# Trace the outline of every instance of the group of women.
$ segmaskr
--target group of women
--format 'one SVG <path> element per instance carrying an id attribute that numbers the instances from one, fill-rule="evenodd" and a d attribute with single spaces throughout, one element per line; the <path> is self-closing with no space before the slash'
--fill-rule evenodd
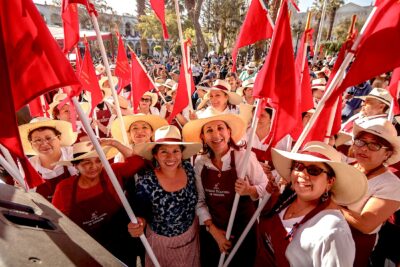
<path id="1" fill-rule="evenodd" d="M 161 266 L 217 266 L 221 252 L 230 253 L 254 213 L 261 198 L 267 202 L 259 218 L 253 226 L 232 260 L 229 266 L 368 266 L 371 253 L 377 241 L 379 229 L 400 206 L 400 180 L 387 168 L 400 160 L 400 142 L 393 124 L 382 118 L 367 121 L 354 127 L 351 155 L 355 160 L 352 166 L 342 162 L 342 155 L 331 146 L 318 142 L 309 142 L 296 154 L 272 147 L 270 132 L 274 110 L 268 106 L 261 111 L 249 159 L 245 161 L 246 140 L 249 141 L 248 123 L 254 107 L 243 102 L 251 103 L 252 78 L 239 90 L 245 98 L 234 92 L 227 81 L 218 80 L 206 91 L 197 111 L 179 114 L 177 125 L 170 124 L 156 112 L 150 110 L 159 104 L 154 93 L 148 92 L 143 95 L 139 107 L 141 113 L 125 115 L 123 121 L 130 145 L 123 145 L 120 121 L 116 120 L 103 125 L 110 138 L 101 138 L 100 142 L 114 172 L 138 217 L 138 223 L 130 222 L 97 154 L 90 142 L 76 142 L 77 134 L 73 132 L 69 117 L 62 118 L 54 113 L 54 119 L 40 119 L 19 127 L 25 152 L 31 155 L 32 164 L 45 180 L 36 190 L 128 266 L 136 266 L 136 256 L 141 256 L 146 266 L 153 266 L 147 254 L 145 260 L 137 237 L 145 234 Z M 240 198 L 231 237 L 226 237 L 228 222 L 236 193 Z M 170 89 L 165 91 L 174 100 L 176 85 L 159 84 Z M 170 105 L 162 113 L 169 113 Z M 96 121 L 92 127 L 100 127 Z"/>

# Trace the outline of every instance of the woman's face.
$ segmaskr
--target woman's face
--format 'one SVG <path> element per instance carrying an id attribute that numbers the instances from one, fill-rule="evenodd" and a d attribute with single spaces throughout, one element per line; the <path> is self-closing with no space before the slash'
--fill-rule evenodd
<path id="1" fill-rule="evenodd" d="M 150 105 L 151 107 L 152 100 L 151 96 L 145 95 L 144 94 L 140 100 L 139 105 L 140 109 L 149 110 L 150 110 Z"/>
<path id="2" fill-rule="evenodd" d="M 159 164 L 161 169 L 168 170 L 174 170 L 178 168 L 182 161 L 182 151 L 180 146 L 178 145 L 161 145 L 158 150 L 154 157 L 157 161 Z"/>
<path id="3" fill-rule="evenodd" d="M 204 143 L 206 143 L 213 152 L 217 155 L 223 155 L 228 151 L 229 147 L 228 143 L 231 137 L 231 130 L 227 126 L 225 122 L 221 121 L 211 121 L 203 126 L 202 135 L 201 137 Z"/>
<path id="4" fill-rule="evenodd" d="M 71 121 L 70 106 L 71 105 L 65 104 L 64 104 L 60 110 L 59 114 L 57 118 L 59 120 L 67 121 L 69 122 Z"/>
<path id="5" fill-rule="evenodd" d="M 383 147 L 377 151 L 373 151 L 368 147 L 367 143 L 378 144 L 379 146 L 379 141 L 377 137 L 370 133 L 363 132 L 355 138 L 362 141 L 366 144 L 360 147 L 354 144 L 352 145 L 354 156 L 359 164 L 367 170 L 369 170 L 379 166 L 390 156 L 392 152 Z"/>
<path id="6" fill-rule="evenodd" d="M 291 175 L 293 189 L 296 191 L 298 198 L 304 201 L 314 201 L 319 200 L 322 195 L 326 192 L 330 190 L 334 182 L 333 178 L 329 179 L 327 174 L 328 168 L 323 163 L 317 162 L 298 162 L 294 164 L 294 166 Z M 319 169 L 323 171 L 317 175 L 310 175 L 309 171 L 305 168 L 308 168 L 311 173 L 316 174 L 313 172 Z"/>
<path id="7" fill-rule="evenodd" d="M 90 179 L 95 179 L 99 177 L 102 170 L 102 165 L 101 161 L 98 157 L 94 157 L 92 158 L 88 158 L 83 160 L 76 165 L 75 165 L 79 172 L 81 176 L 83 176 Z"/>
<path id="8" fill-rule="evenodd" d="M 31 144 L 34 151 L 41 155 L 45 155 L 49 156 L 61 151 L 60 137 L 56 136 L 55 132 L 49 129 L 46 129 L 41 131 L 39 130 L 34 130 L 31 135 Z"/>
<path id="9" fill-rule="evenodd" d="M 209 99 L 211 106 L 216 109 L 220 111 L 222 111 L 226 109 L 228 103 L 228 99 L 229 99 L 228 95 L 222 91 L 218 90 L 211 90 L 210 92 Z"/>
<path id="10" fill-rule="evenodd" d="M 137 144 L 149 142 L 151 141 L 151 137 L 153 133 L 152 127 L 147 122 L 141 121 L 136 121 L 131 124 L 129 129 L 130 137 L 132 141 L 133 144 Z"/>
<path id="11" fill-rule="evenodd" d="M 269 113 L 266 112 L 264 108 L 263 110 L 261 110 L 259 119 L 258 124 L 259 126 L 263 126 L 270 125 L 271 121 L 271 119 Z"/>
<path id="12" fill-rule="evenodd" d="M 243 91 L 245 97 L 250 98 L 252 97 L 253 89 L 253 88 L 247 87 L 249 88 L 245 88 Z"/>

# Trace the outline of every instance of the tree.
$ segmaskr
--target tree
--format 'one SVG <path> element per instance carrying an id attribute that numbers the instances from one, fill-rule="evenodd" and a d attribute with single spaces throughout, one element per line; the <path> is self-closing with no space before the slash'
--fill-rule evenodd
<path id="1" fill-rule="evenodd" d="M 203 58 L 207 53 L 208 47 L 205 41 L 199 20 L 200 18 L 202 4 L 203 4 L 204 0 L 185 0 L 185 6 L 188 12 L 190 18 L 195 30 L 197 54 L 199 58 Z"/>
<path id="2" fill-rule="evenodd" d="M 344 4 L 344 0 L 314 0 L 311 9 L 315 15 L 315 17 L 317 20 L 316 32 L 315 30 L 313 35 L 317 36 L 319 30 L 323 30 L 324 29 L 319 29 L 319 27 L 321 20 L 321 16 L 324 2 L 326 2 L 326 17 L 328 17 L 329 21 L 328 29 L 327 34 L 326 40 L 329 40 L 331 37 L 333 27 L 336 14 L 336 13 L 340 6 Z"/>

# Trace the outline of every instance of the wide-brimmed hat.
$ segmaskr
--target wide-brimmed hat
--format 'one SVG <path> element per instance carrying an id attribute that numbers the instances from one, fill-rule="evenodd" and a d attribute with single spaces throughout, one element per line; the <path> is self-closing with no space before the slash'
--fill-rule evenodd
<path id="1" fill-rule="evenodd" d="M 164 86 L 165 80 L 165 79 L 158 77 L 160 78 L 156 78 L 154 82 L 155 82 L 155 84 L 157 87 L 162 86 Z"/>
<path id="2" fill-rule="evenodd" d="M 179 129 L 173 125 L 166 125 L 168 126 L 163 126 L 157 129 L 154 136 L 154 142 L 146 143 L 139 144 L 135 146 L 135 152 L 146 159 L 151 160 L 153 157 L 152 153 L 152 149 L 158 144 L 163 145 L 182 145 L 186 148 L 182 152 L 182 159 L 187 159 L 194 155 L 201 150 L 202 146 L 201 142 L 183 142 L 181 136 Z"/>
<path id="3" fill-rule="evenodd" d="M 316 79 L 312 80 L 312 84 L 311 88 L 314 89 L 316 89 L 324 91 L 326 88 L 326 80 L 323 78 L 318 78 L 320 79 Z"/>
<path id="4" fill-rule="evenodd" d="M 44 127 L 49 127 L 53 128 L 57 130 L 61 133 L 60 140 L 60 146 L 70 146 L 76 141 L 77 137 L 77 133 L 73 131 L 72 125 L 70 122 L 59 120 L 52 120 L 47 118 L 41 117 L 32 119 L 29 123 L 18 126 L 22 144 L 25 154 L 30 155 L 35 155 L 37 154 L 33 149 L 30 142 L 29 143 L 28 137 L 29 133 L 39 128 Z"/>
<path id="5" fill-rule="evenodd" d="M 373 88 L 369 94 L 364 96 L 357 96 L 353 98 L 358 98 L 364 100 L 368 98 L 376 99 L 377 100 L 389 106 L 391 105 L 392 99 L 393 99 L 388 90 L 381 88 Z"/>
<path id="6" fill-rule="evenodd" d="M 239 106 L 239 115 L 247 124 L 251 123 L 253 115 L 253 110 L 255 107 L 256 106 L 245 103 L 240 103 Z"/>
<path id="7" fill-rule="evenodd" d="M 107 86 L 106 84 L 109 80 L 107 76 L 105 76 L 101 78 L 98 83 L 99 83 L 100 89 L 102 89 L 106 88 L 111 89 L 109 83 Z M 116 76 L 112 76 L 112 81 L 115 87 L 118 83 L 118 78 Z"/>
<path id="8" fill-rule="evenodd" d="M 368 188 L 367 179 L 365 175 L 354 167 L 347 164 L 341 161 L 341 154 L 332 147 L 322 142 L 314 141 L 306 144 L 301 153 L 295 153 L 274 149 L 272 149 L 272 161 L 277 171 L 285 180 L 290 181 L 291 179 L 291 167 L 293 161 L 308 162 L 318 162 L 325 163 L 331 167 L 335 174 L 335 181 L 331 189 L 333 200 L 340 205 L 348 205 L 359 201 L 365 194 Z"/>
<path id="9" fill-rule="evenodd" d="M 191 120 L 183 127 L 182 132 L 184 140 L 190 142 L 202 142 L 200 136 L 203 126 L 209 122 L 214 121 L 224 121 L 228 125 L 231 130 L 231 137 L 234 142 L 237 143 L 239 142 L 246 132 L 247 124 L 243 118 L 238 115 L 234 114 L 227 114 L 221 113 L 210 107 L 200 114 L 199 119 Z"/>
<path id="10" fill-rule="evenodd" d="M 174 84 L 174 85 L 171 90 L 168 90 L 166 94 L 169 96 L 172 96 L 173 93 L 177 91 L 178 87 L 178 84 Z"/>
<path id="11" fill-rule="evenodd" d="M 67 160 L 59 161 L 54 164 L 59 165 L 68 166 L 72 166 L 71 162 L 90 158 L 99 157 L 99 156 L 93 145 L 90 141 L 84 141 L 86 142 L 81 142 L 73 144 L 73 158 Z M 113 147 L 109 146 L 105 146 L 101 148 L 106 156 L 107 160 L 111 159 L 117 155 L 118 154 L 118 150 Z"/>
<path id="12" fill-rule="evenodd" d="M 374 118 L 376 119 L 367 120 L 359 124 L 355 123 L 353 127 L 353 136 L 356 137 L 361 132 L 367 132 L 380 137 L 384 139 L 392 145 L 393 149 L 393 153 L 386 161 L 387 165 L 391 165 L 400 161 L 400 139 L 397 135 L 396 129 L 391 122 L 384 118 Z"/>
<path id="13" fill-rule="evenodd" d="M 177 84 L 174 80 L 170 79 L 167 79 L 163 84 L 163 86 L 168 87 L 166 88 L 172 89 L 175 84 Z"/>
<path id="14" fill-rule="evenodd" d="M 151 106 L 154 107 L 157 103 L 158 99 L 158 95 L 155 93 L 153 93 L 149 91 L 148 91 L 144 93 L 142 97 L 145 96 L 150 96 L 152 101 L 151 102 Z"/>
<path id="15" fill-rule="evenodd" d="M 245 69 L 248 70 L 253 70 L 253 71 L 257 69 L 256 63 L 255 62 L 251 62 L 245 66 Z"/>
<path id="16" fill-rule="evenodd" d="M 254 86 L 255 81 L 255 77 L 248 79 L 243 82 L 241 87 L 239 87 L 236 91 L 237 94 L 241 96 L 245 95 L 243 93 L 244 89 L 249 88 L 253 88 Z"/>
<path id="17" fill-rule="evenodd" d="M 210 91 L 222 91 L 228 95 L 228 101 L 230 104 L 237 105 L 241 103 L 242 101 L 242 97 L 236 93 L 231 91 L 231 87 L 229 83 L 223 80 L 218 79 L 214 82 L 213 86 L 209 88 L 207 93 L 205 94 L 201 103 L 199 104 L 198 109 L 199 109 L 203 108 L 209 99 L 210 93 Z"/>
<path id="18" fill-rule="evenodd" d="M 149 124 L 152 128 L 153 132 L 159 128 L 168 125 L 168 123 L 165 119 L 155 115 L 149 114 L 140 114 L 142 113 L 137 114 L 124 116 L 122 117 L 124 122 L 126 132 L 130 130 L 129 129 L 132 123 L 140 121 L 143 121 Z M 121 130 L 121 124 L 119 119 L 117 119 L 112 122 L 111 127 L 111 136 L 122 143 L 123 143 L 123 136 Z"/>
<path id="19" fill-rule="evenodd" d="M 66 94 L 62 92 L 59 92 L 53 96 L 53 102 L 49 104 L 49 107 L 48 112 L 53 119 L 55 119 L 57 118 L 53 118 L 53 111 L 55 107 L 56 107 L 63 101 L 67 98 L 67 94 Z M 88 114 L 91 108 L 91 106 L 89 102 L 79 102 L 80 107 L 81 107 L 84 112 L 84 113 Z M 69 103 L 68 104 L 69 106 Z"/>
<path id="20" fill-rule="evenodd" d="M 104 73 L 105 71 L 105 66 L 102 64 L 100 63 L 96 65 L 95 68 L 96 75 L 99 75 Z"/>

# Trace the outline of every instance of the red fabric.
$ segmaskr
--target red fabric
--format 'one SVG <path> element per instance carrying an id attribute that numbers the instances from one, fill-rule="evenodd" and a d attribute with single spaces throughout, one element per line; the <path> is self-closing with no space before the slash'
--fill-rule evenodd
<path id="1" fill-rule="evenodd" d="M 118 91 L 130 84 L 131 78 L 131 73 L 129 64 L 128 60 L 124 46 L 121 35 L 119 35 L 118 44 L 118 52 L 116 62 L 115 74 L 118 78 L 119 80 L 118 87 Z"/>
<path id="2" fill-rule="evenodd" d="M 80 80 L 81 80 L 82 88 L 90 92 L 91 94 L 91 100 L 92 110 L 101 102 L 103 98 L 98 81 L 91 56 L 89 46 L 87 42 L 85 42 L 85 53 L 79 76 Z"/>
<path id="3" fill-rule="evenodd" d="M 393 98 L 394 102 L 393 114 L 399 114 L 400 112 L 400 110 L 398 100 L 399 96 L 398 96 L 400 89 L 400 67 L 397 67 L 393 72 L 390 83 L 389 88 L 390 93 Z"/>
<path id="4" fill-rule="evenodd" d="M 75 49 L 76 59 L 76 68 L 75 66 L 76 73 L 80 73 L 82 64 L 83 64 L 82 56 L 81 55 L 80 50 L 76 45 Z"/>
<path id="5" fill-rule="evenodd" d="M 252 0 L 247 14 L 242 26 L 236 42 L 235 46 L 232 51 L 233 67 L 233 72 L 237 71 L 236 70 L 236 61 L 237 55 L 239 48 L 250 45 L 258 41 L 270 38 L 272 38 L 273 28 L 269 21 L 267 17 L 267 10 L 263 9 L 260 0 Z"/>
<path id="6" fill-rule="evenodd" d="M 347 74 L 340 87 L 331 96 L 328 101 L 334 102 L 341 93 L 348 87 L 359 84 L 369 79 L 379 75 L 385 72 L 390 71 L 400 66 L 400 55 L 399 51 L 400 35 L 400 2 L 397 0 L 385 0 L 379 5 L 369 24 L 366 29 L 364 34 L 355 52 L 355 58 Z"/>
<path id="7" fill-rule="evenodd" d="M 299 49 L 297 50 L 296 63 L 296 72 L 301 90 L 301 104 L 300 111 L 305 112 L 313 108 L 314 106 L 312 94 L 310 76 L 308 62 L 306 53 L 305 48 L 307 44 L 312 38 L 312 34 L 313 30 L 310 29 L 303 33 L 301 40 Z"/>
<path id="8" fill-rule="evenodd" d="M 64 213 L 69 214 L 71 207 L 70 208 L 72 193 L 72 188 L 74 181 L 78 177 L 73 176 L 64 180 L 57 185 L 53 198 L 52 202 L 54 206 Z M 138 156 L 134 156 L 126 159 L 125 163 L 118 163 L 110 164 L 113 170 L 120 185 L 124 188 L 124 183 L 128 180 L 133 178 L 133 176 L 138 170 L 144 166 L 144 160 Z M 100 183 L 91 188 L 87 189 L 83 189 L 78 186 L 77 194 L 77 198 L 76 202 L 80 202 L 89 199 L 98 195 L 102 192 L 102 187 Z M 112 192 L 115 198 L 115 199 L 119 199 L 117 194 L 104 168 L 100 175 L 100 176 L 106 180 L 107 186 L 110 192 Z"/>
<path id="9" fill-rule="evenodd" d="M 324 141 L 325 137 L 327 137 L 329 119 L 334 107 L 335 102 L 325 103 L 325 105 L 310 131 L 305 141 L 306 144 L 309 141 Z M 353 39 L 349 39 L 342 46 L 339 52 L 338 57 L 336 61 L 329 79 L 327 83 L 327 87 L 328 87 L 341 65 L 344 59 L 346 53 L 351 47 L 353 43 Z M 339 100 L 336 110 L 334 122 L 332 126 L 331 132 L 329 136 L 333 136 L 339 132 L 341 127 L 341 119 L 342 103 L 341 98 L 336 98 L 336 100 Z"/>
<path id="10" fill-rule="evenodd" d="M 144 70 L 139 62 L 139 60 L 134 52 L 131 52 L 132 83 L 132 87 L 131 94 L 133 98 L 132 103 L 133 101 L 133 108 L 135 113 L 137 113 L 138 108 L 140 100 L 144 93 L 154 88 L 153 84 L 149 78 L 147 74 L 146 70 Z"/>
<path id="11" fill-rule="evenodd" d="M 295 1 L 294 0 L 290 0 L 290 1 L 293 6 L 297 11 L 298 12 L 300 12 L 300 10 Z"/>
<path id="12" fill-rule="evenodd" d="M 61 51 L 48 29 L 36 7 L 32 4 L 30 0 L 16 0 L 14 1 L 1 1 L 0 7 L 1 23 L 0 33 L 3 35 L 6 59 L 6 64 L 2 65 L 1 68 L 8 68 L 10 85 L 14 94 L 14 101 L 15 109 L 18 110 L 35 98 L 51 90 L 73 84 L 80 84 L 69 63 Z"/>
<path id="13" fill-rule="evenodd" d="M 79 34 L 79 20 L 78 7 L 76 3 L 72 3 L 68 0 L 63 0 L 61 10 L 63 27 L 64 31 L 64 45 L 63 52 L 68 53 L 78 42 L 80 37 Z"/>
<path id="14" fill-rule="evenodd" d="M 43 111 L 49 109 L 49 107 L 46 101 L 43 96 L 44 106 L 43 106 L 41 102 L 40 97 L 38 97 L 29 102 L 29 108 L 31 116 L 32 117 L 45 117 L 43 116 L 49 117 L 49 114 L 46 112 Z"/>
<path id="15" fill-rule="evenodd" d="M 164 39 L 168 39 L 169 38 L 165 20 L 165 4 L 164 0 L 150 0 L 150 4 L 156 15 L 162 24 L 163 34 Z"/>
<path id="16" fill-rule="evenodd" d="M 277 110 L 276 120 L 280 122 L 283 121 L 286 123 L 277 125 L 272 143 L 273 146 L 286 135 L 295 133 L 296 128 L 301 124 L 301 115 L 299 103 L 300 101 L 300 93 L 296 87 L 296 79 L 294 59 L 291 32 L 288 10 L 288 5 L 287 0 L 283 0 L 280 10 L 272 39 L 272 43 L 264 64 L 256 79 L 253 90 L 253 96 L 258 97 L 271 98 L 272 102 L 277 105 Z"/>
<path id="17" fill-rule="evenodd" d="M 186 81 L 183 59 L 182 60 L 180 70 L 180 74 L 178 86 L 176 95 L 172 111 L 168 118 L 168 122 L 171 123 L 171 122 L 176 116 L 178 114 L 185 108 L 189 105 L 189 96 L 188 91 L 189 91 L 187 82 Z M 190 60 L 191 59 L 187 58 L 188 73 L 190 77 L 191 85 L 190 84 L 191 90 L 191 96 L 194 92 L 194 88 L 195 88 L 191 70 L 190 65 Z M 188 52 L 189 46 L 190 44 L 191 46 L 191 41 L 190 39 L 184 42 L 184 46 L 185 54 L 188 55 L 187 50 Z"/>

